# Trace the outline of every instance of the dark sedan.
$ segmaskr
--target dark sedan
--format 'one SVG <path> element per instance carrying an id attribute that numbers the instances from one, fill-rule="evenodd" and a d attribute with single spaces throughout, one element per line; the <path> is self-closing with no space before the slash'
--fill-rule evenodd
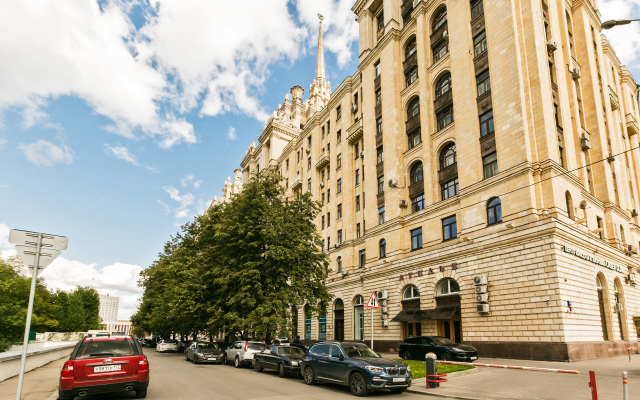
<path id="1" fill-rule="evenodd" d="M 357 396 L 365 396 L 370 391 L 388 389 L 395 393 L 401 393 L 411 386 L 411 372 L 410 367 L 403 363 L 383 358 L 378 354 L 362 343 L 321 342 L 312 346 L 302 359 L 301 370 L 306 384 L 313 384 L 317 381 L 324 381 L 343 384 L 348 386 L 353 394 Z"/>
<path id="2" fill-rule="evenodd" d="M 300 348 L 284 345 L 271 345 L 263 350 L 263 351 L 254 355 L 254 369 L 259 372 L 265 369 L 277 370 L 280 377 L 284 377 L 288 374 L 300 375 L 300 369 L 299 364 L 303 357 L 304 353 Z"/>
<path id="3" fill-rule="evenodd" d="M 185 352 L 187 361 L 191 360 L 195 364 L 202 362 L 222 363 L 223 361 L 222 353 L 216 342 L 198 341 L 194 341 L 186 348 Z"/>
<path id="4" fill-rule="evenodd" d="M 474 361 L 478 359 L 477 350 L 470 345 L 458 344 L 444 337 L 438 336 L 420 336 L 405 339 L 399 348 L 399 354 L 402 359 L 424 361 L 426 353 L 431 353 L 435 354 L 438 360 L 449 361 Z"/>

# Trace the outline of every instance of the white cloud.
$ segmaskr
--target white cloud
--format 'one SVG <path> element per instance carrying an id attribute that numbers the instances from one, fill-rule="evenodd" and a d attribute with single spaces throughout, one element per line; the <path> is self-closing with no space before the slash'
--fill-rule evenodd
<path id="1" fill-rule="evenodd" d="M 127 147 L 121 146 L 114 146 L 112 147 L 106 144 L 105 145 L 105 151 L 110 154 L 131 164 L 137 166 L 139 165 L 134 155 L 130 153 Z"/>
<path id="2" fill-rule="evenodd" d="M 0 252 L 1 250 L 6 257 L 6 252 L 13 250 L 15 251 L 14 245 L 9 243 L 9 233 L 11 229 L 6 225 L 4 223 L 0 223 Z"/>
<path id="3" fill-rule="evenodd" d="M 185 188 L 190 185 L 190 181 L 191 183 L 195 178 L 195 176 L 191 174 L 184 176 L 181 180 L 181 185 L 184 189 Z"/>
<path id="4" fill-rule="evenodd" d="M 7 140 L 2 138 L 0 138 L 0 150 L 4 150 L 5 145 L 7 142 Z"/>
<path id="5" fill-rule="evenodd" d="M 640 76 L 637 76 L 640 71 L 640 22 L 633 22 L 627 25 L 620 25 L 608 30 L 603 30 L 603 32 L 613 47 L 620 61 L 629 68 L 635 70 L 636 80 L 640 80 Z M 632 19 L 640 17 L 640 0 L 601 0 L 599 3 L 599 10 L 603 16 L 601 18 L 602 22 L 613 19 Z"/>
<path id="6" fill-rule="evenodd" d="M 202 181 L 203 180 L 201 180 L 194 182 L 194 184 L 193 185 L 195 189 L 199 189 L 201 185 Z"/>
<path id="7" fill-rule="evenodd" d="M 163 187 L 171 199 L 178 203 L 177 207 L 173 207 L 174 217 L 177 219 L 182 219 L 188 217 L 191 213 L 190 206 L 194 204 L 195 200 L 195 196 L 190 193 L 186 193 L 181 195 L 179 190 L 171 186 Z"/>
<path id="8" fill-rule="evenodd" d="M 56 163 L 62 163 L 71 164 L 73 160 L 73 151 L 65 145 L 59 146 L 42 139 L 26 145 L 22 144 L 19 147 L 23 152 L 28 160 L 38 166 L 45 167 L 50 167 Z"/>
<path id="9" fill-rule="evenodd" d="M 226 137 L 229 140 L 233 141 L 237 140 L 237 136 L 235 132 L 237 130 L 233 127 L 229 127 Z"/>

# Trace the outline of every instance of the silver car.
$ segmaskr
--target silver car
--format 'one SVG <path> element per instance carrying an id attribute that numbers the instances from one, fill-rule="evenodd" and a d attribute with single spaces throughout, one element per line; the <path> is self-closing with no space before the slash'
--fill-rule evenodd
<path id="1" fill-rule="evenodd" d="M 242 365 L 248 364 L 252 364 L 253 360 L 255 354 L 260 352 L 266 348 L 266 344 L 264 342 L 254 341 L 235 341 L 225 352 L 225 358 L 224 362 L 227 363 L 232 362 L 235 367 L 238 368 Z"/>

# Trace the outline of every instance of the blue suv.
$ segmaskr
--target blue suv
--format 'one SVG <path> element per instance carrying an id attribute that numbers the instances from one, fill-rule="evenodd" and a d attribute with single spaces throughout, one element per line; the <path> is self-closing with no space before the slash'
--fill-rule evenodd
<path id="1" fill-rule="evenodd" d="M 389 389 L 395 393 L 401 393 L 411 386 L 411 372 L 410 367 L 401 362 L 383 358 L 378 354 L 362 343 L 321 342 L 313 345 L 304 356 L 301 365 L 301 372 L 306 384 L 313 384 L 317 381 L 324 381 L 348 385 L 352 393 L 357 396 L 366 396 L 369 391 L 376 390 Z"/>

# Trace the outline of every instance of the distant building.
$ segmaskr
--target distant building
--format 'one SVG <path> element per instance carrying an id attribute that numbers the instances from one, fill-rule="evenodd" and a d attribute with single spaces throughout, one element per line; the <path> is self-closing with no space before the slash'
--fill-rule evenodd
<path id="1" fill-rule="evenodd" d="M 99 315 L 103 322 L 103 323 L 107 323 L 116 321 L 118 312 L 119 301 L 119 297 L 111 296 L 109 294 L 105 295 L 100 295 L 100 304 Z"/>
<path id="2" fill-rule="evenodd" d="M 238 168 L 239 169 L 234 170 L 234 181 L 232 182 L 230 176 L 227 180 L 223 188 L 223 197 L 214 196 L 210 205 L 210 207 L 219 204 L 229 201 L 232 195 L 236 194 L 241 192 L 242 188 L 242 170 Z"/>
<path id="3" fill-rule="evenodd" d="M 114 321 L 106 322 L 105 330 L 111 335 L 129 335 L 131 332 L 131 321 L 127 320 L 118 320 Z"/>

